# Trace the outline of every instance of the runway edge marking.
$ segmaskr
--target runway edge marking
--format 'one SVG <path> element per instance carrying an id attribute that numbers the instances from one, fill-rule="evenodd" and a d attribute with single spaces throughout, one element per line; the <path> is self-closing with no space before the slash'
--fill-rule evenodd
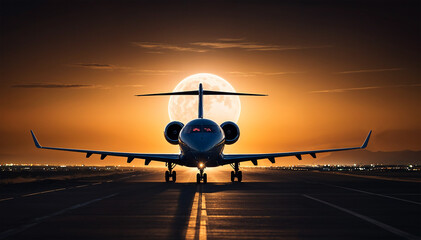
<path id="1" fill-rule="evenodd" d="M 4 231 L 5 232 L 0 233 L 0 239 L 3 239 L 24 231 L 32 227 L 37 225 L 50 218 L 55 216 L 60 215 L 66 212 L 77 209 L 102 200 L 116 196 L 119 193 L 115 193 L 110 195 L 109 195 L 99 198 L 94 199 L 84 203 L 78 204 L 72 206 L 53 213 L 51 214 L 36 218 L 31 222 L 27 224 L 8 230 Z"/>
<path id="2" fill-rule="evenodd" d="M 21 197 L 25 197 L 37 195 L 48 193 L 53 192 L 59 191 L 66 190 L 66 188 L 59 188 L 57 189 L 48 190 L 44 191 L 38 192 L 22 195 Z"/>
<path id="3" fill-rule="evenodd" d="M 372 195 L 381 197 L 386 198 L 392 199 L 405 202 L 414 204 L 421 205 L 421 203 L 405 199 L 395 197 L 382 194 L 365 191 L 357 189 L 340 186 L 331 184 L 326 184 L 324 185 L 331 186 L 348 190 L 362 193 Z"/>
<path id="4" fill-rule="evenodd" d="M 322 200 L 305 194 L 301 195 L 309 199 L 319 202 L 336 209 L 347 213 L 351 215 L 359 218 L 365 221 L 375 225 L 385 230 L 403 238 L 413 240 L 420 240 L 420 238 L 409 233 L 400 230 L 384 223 L 378 221 L 366 216 L 352 211 L 336 205 Z"/>

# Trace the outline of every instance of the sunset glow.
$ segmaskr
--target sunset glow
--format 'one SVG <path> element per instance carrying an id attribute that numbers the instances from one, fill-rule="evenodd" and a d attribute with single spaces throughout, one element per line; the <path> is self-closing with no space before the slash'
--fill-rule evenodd
<path id="1" fill-rule="evenodd" d="M 269 94 L 265 97 L 217 97 L 217 104 L 205 97 L 205 116 L 215 118 L 218 123 L 226 119 L 237 121 L 242 135 L 238 142 L 225 148 L 226 153 L 261 153 L 354 146 L 361 143 L 369 130 L 374 130 L 368 152 L 420 151 L 421 117 L 419 9 L 411 5 L 390 2 L 382 4 L 366 3 L 363 8 L 343 6 L 338 2 L 316 5 L 275 4 L 257 5 L 247 2 L 243 5 L 214 2 L 203 5 L 190 4 L 186 15 L 186 5 L 170 2 L 163 4 L 129 2 L 123 4 L 113 1 L 102 4 L 66 1 L 46 6 L 33 4 L 24 9 L 2 6 L 0 109 L 0 163 L 18 163 L 128 165 L 123 158 L 111 157 L 101 161 L 98 156 L 87 159 L 83 154 L 35 150 L 29 130 L 34 129 L 42 145 L 104 150 L 149 153 L 179 153 L 178 147 L 167 143 L 162 133 L 171 119 L 186 121 L 197 113 L 196 97 L 180 104 L 176 97 L 133 97 L 138 94 L 195 89 L 199 78 L 186 84 L 182 82 L 198 73 L 211 73 L 226 80 L 229 84 L 203 82 L 205 88 Z M 327 154 L 317 159 L 304 158 L 301 162 L 291 156 L 277 161 L 278 165 L 319 164 Z M 229 98 L 233 105 L 222 110 L 215 106 L 226 104 Z M 144 160 L 134 160 L 130 165 L 143 166 Z M 160 166 L 164 163 L 151 163 Z"/>

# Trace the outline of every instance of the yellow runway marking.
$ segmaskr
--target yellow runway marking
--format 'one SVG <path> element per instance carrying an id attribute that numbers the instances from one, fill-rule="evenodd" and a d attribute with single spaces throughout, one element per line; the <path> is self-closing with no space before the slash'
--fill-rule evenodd
<path id="1" fill-rule="evenodd" d="M 204 193 L 202 193 L 202 187 L 198 188 L 195 194 L 192 207 L 188 225 L 185 239 L 188 240 L 198 239 L 201 240 L 207 240 L 207 230 L 208 218 L 206 208 L 206 202 Z"/>
<path id="2" fill-rule="evenodd" d="M 196 192 L 194 198 L 191 213 L 185 239 L 187 240 L 191 240 L 195 239 L 196 227 L 198 211 L 199 197 L 199 192 Z"/>
<path id="3" fill-rule="evenodd" d="M 199 240 L 206 240 L 207 238 L 207 224 L 208 220 L 206 208 L 205 196 L 204 193 L 201 193 L 201 202 L 202 200 L 201 208 L 200 225 L 199 236 Z"/>

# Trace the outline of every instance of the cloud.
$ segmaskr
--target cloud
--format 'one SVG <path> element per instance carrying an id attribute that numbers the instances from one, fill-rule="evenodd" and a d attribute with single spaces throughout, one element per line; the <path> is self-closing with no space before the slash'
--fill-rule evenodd
<path id="1" fill-rule="evenodd" d="M 245 40 L 245 38 L 219 38 L 218 41 L 231 42 L 236 42 Z"/>
<path id="2" fill-rule="evenodd" d="M 214 49 L 227 49 L 234 48 L 241 49 L 249 51 L 276 51 L 297 50 L 301 49 L 316 48 L 314 47 L 290 46 L 283 46 L 268 44 L 255 43 L 247 42 L 234 42 L 221 41 L 217 42 L 200 42 L 190 43 L 193 45 L 202 47 L 206 47 Z"/>
<path id="3" fill-rule="evenodd" d="M 173 70 L 169 70 L 149 69 L 139 69 L 132 67 L 125 67 L 108 64 L 96 63 L 78 63 L 74 64 L 70 64 L 70 66 L 75 67 L 79 67 L 91 69 L 102 70 L 116 70 L 123 71 L 140 75 L 168 75 L 168 74 L 181 72 L 182 71 Z"/>
<path id="4" fill-rule="evenodd" d="M 389 68 L 385 69 L 369 69 L 355 70 L 349 71 L 337 72 L 337 74 L 346 74 L 363 73 L 368 73 L 377 72 L 394 71 L 399 71 L 403 69 L 404 68 Z"/>
<path id="5" fill-rule="evenodd" d="M 273 76 L 289 74 L 295 74 L 300 72 L 246 72 L 234 71 L 232 72 L 228 72 L 228 74 L 237 75 L 237 76 L 246 77 L 261 76 Z"/>
<path id="6" fill-rule="evenodd" d="M 311 91 L 311 93 L 340 93 L 352 91 L 370 90 L 377 89 L 391 88 L 410 87 L 421 87 L 421 84 L 411 84 L 407 85 L 403 85 L 385 86 L 373 86 L 363 87 L 351 88 L 333 89 L 323 90 Z"/>
<path id="7" fill-rule="evenodd" d="M 140 42 L 133 42 L 134 45 L 140 47 L 154 50 L 158 50 L 159 51 L 153 51 L 149 53 L 161 53 L 159 50 L 168 50 L 186 52 L 196 52 L 200 53 L 210 51 L 206 49 L 205 49 L 190 47 L 178 46 L 178 45 L 162 43 L 141 42 Z"/>
<path id="8" fill-rule="evenodd" d="M 166 50 L 188 52 L 194 52 L 201 53 L 208 52 L 214 49 L 239 49 L 249 51 L 279 51 L 296 50 L 307 49 L 326 48 L 332 46 L 284 46 L 269 44 L 260 43 L 256 43 L 244 41 L 244 38 L 220 38 L 216 41 L 210 42 L 193 42 L 186 45 L 179 45 L 163 43 L 143 42 L 133 42 L 134 45 L 140 47 L 152 50 L 148 53 L 162 53 L 162 50 Z"/>
<path id="9" fill-rule="evenodd" d="M 85 88 L 94 87 L 94 85 L 80 84 L 65 84 L 47 83 L 32 83 L 28 84 L 19 84 L 13 85 L 10 87 L 15 88 L 56 88 Z"/>
<path id="10" fill-rule="evenodd" d="M 168 74 L 178 73 L 182 71 L 172 70 L 160 70 L 142 69 L 133 69 L 132 72 L 139 75 L 170 75 Z"/>
<path id="11" fill-rule="evenodd" d="M 112 70 L 117 68 L 116 66 L 108 64 L 96 63 L 74 63 L 76 64 L 71 64 L 71 66 L 86 68 L 93 69 L 99 69 Z"/>

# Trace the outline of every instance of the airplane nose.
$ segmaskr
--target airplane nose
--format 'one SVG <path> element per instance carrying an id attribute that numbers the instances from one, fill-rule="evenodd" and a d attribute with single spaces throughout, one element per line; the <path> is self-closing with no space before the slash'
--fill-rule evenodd
<path id="1" fill-rule="evenodd" d="M 195 147 L 196 151 L 199 153 L 205 153 L 211 151 L 213 146 L 199 145 Z"/>

